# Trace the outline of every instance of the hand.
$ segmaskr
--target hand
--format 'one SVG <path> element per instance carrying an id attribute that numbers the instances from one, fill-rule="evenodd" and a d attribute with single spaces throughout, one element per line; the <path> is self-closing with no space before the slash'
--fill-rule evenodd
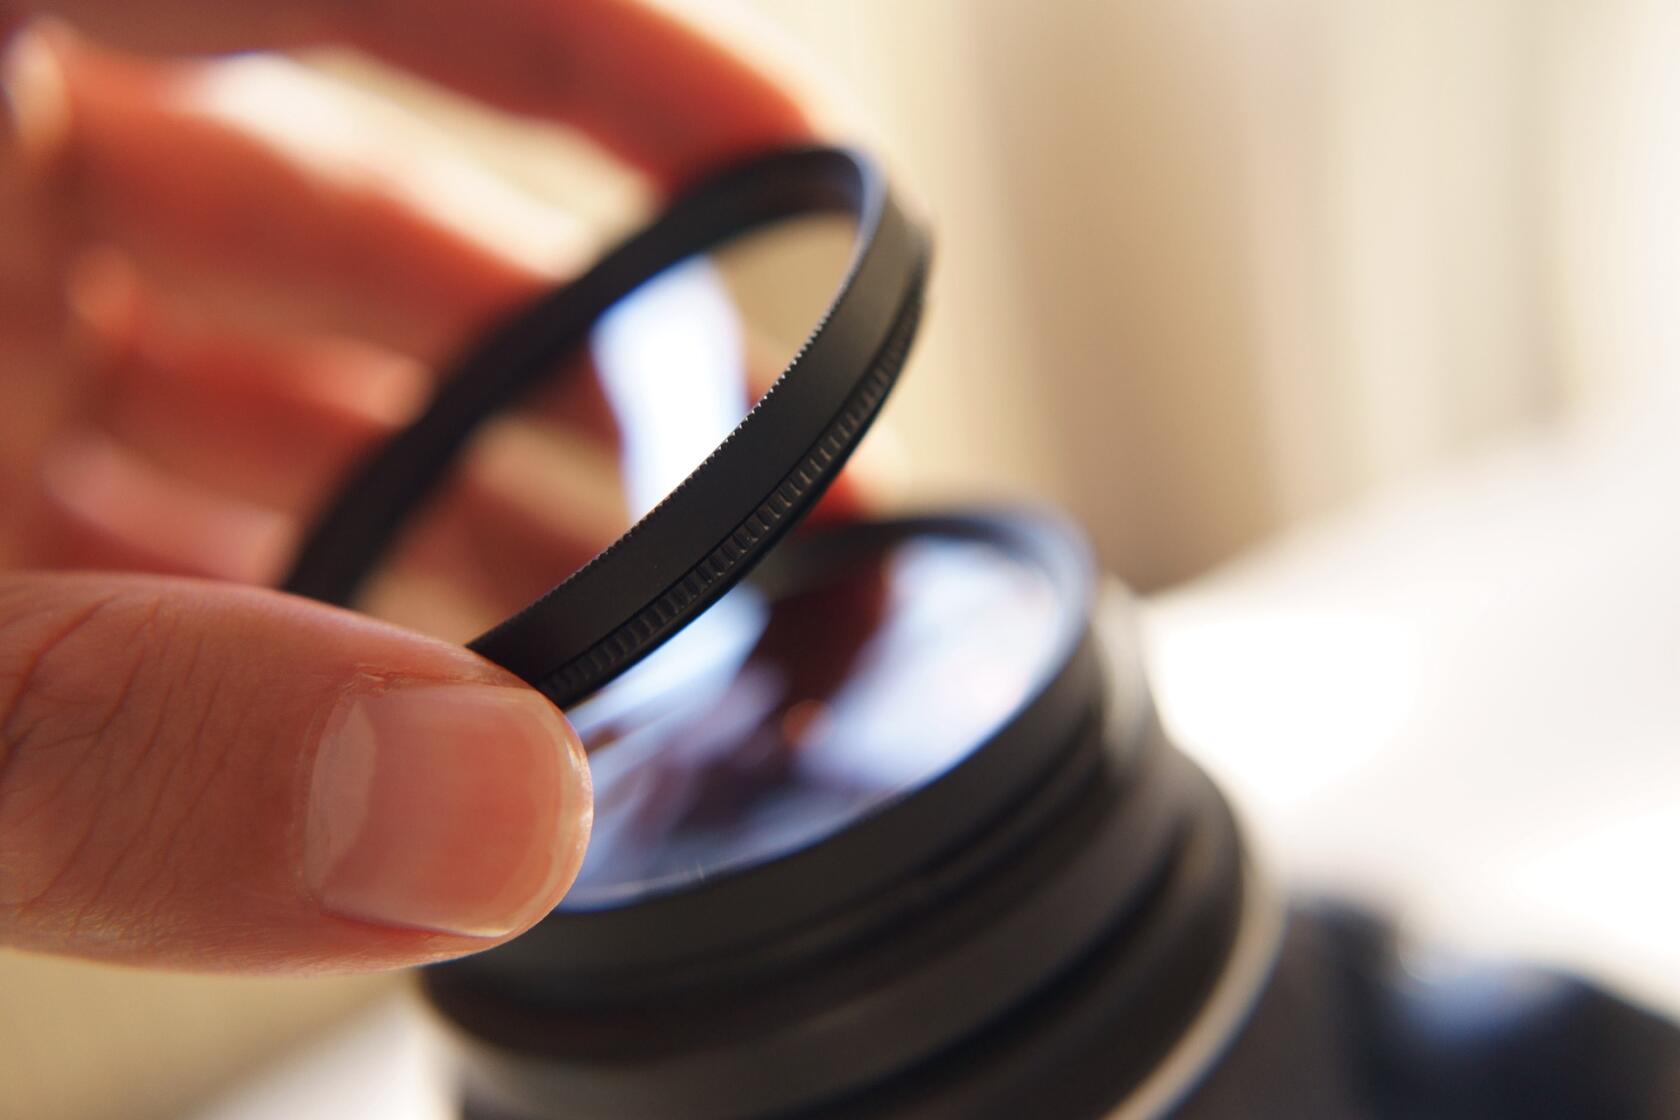
<path id="1" fill-rule="evenodd" d="M 431 368 L 475 327 L 554 277 L 455 228 L 380 183 L 311 167 L 192 100 L 226 63 L 202 54 L 322 44 L 351 45 L 503 109 L 572 124 L 667 188 L 720 161 L 808 134 L 799 106 L 756 71 L 672 20 L 628 0 L 458 0 L 270 3 L 257 0 L 0 0 L 0 37 L 40 13 L 66 22 L 24 31 L 10 53 L 0 172 L 0 944 L 154 966 L 261 971 L 386 968 L 443 958 L 495 944 L 542 917 L 575 876 L 591 820 L 588 773 L 574 733 L 544 698 L 457 645 L 254 586 L 277 575 L 302 523 L 349 460 L 411 409 Z M 599 544 L 600 518 L 530 518 L 488 478 L 452 493 L 418 562 L 428 575 L 507 594 Z M 573 425 L 584 439 L 603 436 L 598 411 L 577 399 Z"/>

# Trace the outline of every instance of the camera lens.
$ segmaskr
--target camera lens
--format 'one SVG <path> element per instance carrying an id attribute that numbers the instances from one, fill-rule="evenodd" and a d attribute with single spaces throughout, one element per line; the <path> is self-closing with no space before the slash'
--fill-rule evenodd
<path id="1" fill-rule="evenodd" d="M 993 545 L 953 534 L 928 534 L 843 553 L 830 537 L 799 544 L 772 564 L 797 571 L 797 586 L 772 587 L 772 572 L 733 591 L 704 618 L 570 716 L 592 755 L 598 822 L 589 856 L 563 908 L 570 913 L 620 906 L 765 864 L 821 841 L 945 774 L 1007 720 L 1037 684 L 1066 636 L 1051 573 Z"/>
<path id="2" fill-rule="evenodd" d="M 1073 1116 L 1143 1080 L 1206 1009 L 1232 958 L 1246 897 L 1237 837 L 1219 795 L 1163 740 L 1133 660 L 1106 665 L 1090 627 L 1092 584 L 1082 541 L 1065 523 L 1039 515 L 995 513 L 849 525 L 793 538 L 700 622 L 575 712 L 599 781 L 598 826 L 585 868 L 569 899 L 531 932 L 500 948 L 426 971 L 427 995 L 460 1037 L 475 1114 L 488 1117 Z"/>

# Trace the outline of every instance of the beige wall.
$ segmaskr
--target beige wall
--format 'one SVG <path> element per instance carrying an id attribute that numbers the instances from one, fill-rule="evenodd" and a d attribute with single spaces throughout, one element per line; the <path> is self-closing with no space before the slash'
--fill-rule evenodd
<path id="1" fill-rule="evenodd" d="M 1656 0 L 1585 4 L 1554 0 L 1187 0 L 1171 4 L 997 0 L 858 0 L 845 4 L 753 0 L 811 59 L 853 92 L 853 121 L 885 147 L 936 218 L 941 248 L 935 310 L 893 418 L 915 494 L 1027 489 L 1069 504 L 1088 525 L 1113 566 L 1146 587 L 1183 579 L 1273 529 L 1438 467 L 1504 433 L 1590 405 L 1676 353 L 1651 270 L 1675 242 L 1649 239 L 1651 219 L 1672 228 L 1654 185 L 1673 182 L 1673 122 L 1675 14 Z"/>

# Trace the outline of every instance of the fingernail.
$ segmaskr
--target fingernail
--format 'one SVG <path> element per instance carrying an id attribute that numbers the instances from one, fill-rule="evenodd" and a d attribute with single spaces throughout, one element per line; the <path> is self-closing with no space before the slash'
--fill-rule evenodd
<path id="1" fill-rule="evenodd" d="M 328 719 L 314 762 L 304 846 L 304 878 L 325 911 L 371 923 L 480 937 L 500 937 L 536 921 L 578 870 L 592 819 L 588 765 L 574 731 L 546 699 L 529 690 L 470 684 L 415 684 L 349 695 Z"/>

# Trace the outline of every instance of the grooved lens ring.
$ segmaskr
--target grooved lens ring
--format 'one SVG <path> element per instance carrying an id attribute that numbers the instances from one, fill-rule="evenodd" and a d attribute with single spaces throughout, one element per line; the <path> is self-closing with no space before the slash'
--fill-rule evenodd
<path id="1" fill-rule="evenodd" d="M 565 707 L 593 692 L 650 653 L 741 580 L 820 497 L 871 424 L 903 365 L 919 319 L 928 258 L 927 241 L 893 201 L 881 176 L 865 158 L 842 148 L 811 148 L 775 152 L 729 169 L 676 200 L 655 222 L 613 250 L 580 278 L 545 295 L 492 330 L 442 378 L 441 388 L 419 418 L 364 462 L 317 522 L 282 587 L 292 592 L 339 604 L 351 600 L 418 505 L 433 491 L 481 423 L 516 403 L 548 376 L 555 360 L 583 344 L 597 322 L 613 305 L 663 270 L 734 237 L 791 216 L 836 212 L 855 216 L 858 231 L 850 264 L 837 295 L 803 347 L 761 400 L 711 455 L 621 538 L 549 592 L 469 644 L 472 649 L 507 668 Z"/>

